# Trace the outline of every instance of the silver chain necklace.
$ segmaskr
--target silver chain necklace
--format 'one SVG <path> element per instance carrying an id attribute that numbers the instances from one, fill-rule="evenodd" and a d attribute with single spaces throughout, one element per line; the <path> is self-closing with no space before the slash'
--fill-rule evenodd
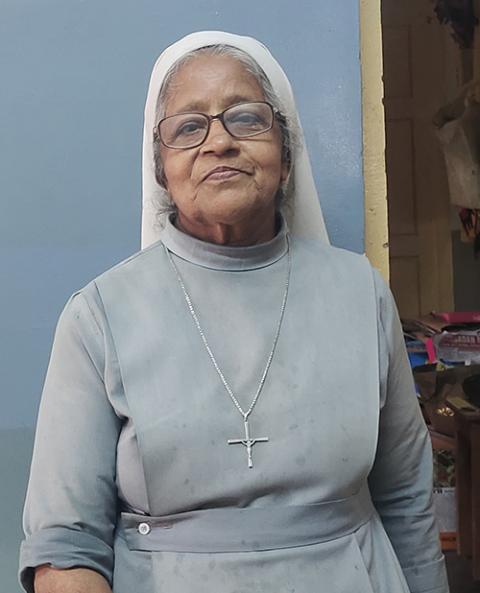
<path id="1" fill-rule="evenodd" d="M 281 306 L 279 318 L 276 329 L 272 347 L 269 355 L 255 395 L 247 411 L 243 410 L 221 370 L 209 345 L 195 310 L 190 296 L 186 288 L 182 278 L 168 248 L 164 245 L 167 256 L 174 271 L 182 291 L 189 310 L 206 350 L 217 373 L 224 387 L 233 403 L 243 418 L 245 434 L 245 438 L 241 439 L 229 439 L 226 444 L 241 444 L 246 447 L 247 455 L 248 467 L 253 469 L 252 450 L 253 446 L 259 442 L 268 442 L 268 437 L 260 437 L 254 438 L 250 436 L 248 420 L 257 402 L 265 382 L 276 348 L 284 316 L 287 300 L 290 280 L 291 264 L 291 258 L 289 242 L 287 236 L 287 258 L 288 258 L 285 288 Z"/>

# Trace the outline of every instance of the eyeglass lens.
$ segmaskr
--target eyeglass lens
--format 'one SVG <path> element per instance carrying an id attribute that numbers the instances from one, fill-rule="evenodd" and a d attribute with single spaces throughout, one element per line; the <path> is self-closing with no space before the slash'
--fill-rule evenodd
<path id="1" fill-rule="evenodd" d="M 270 129 L 273 123 L 273 113 L 269 103 L 253 102 L 231 106 L 218 116 L 222 119 L 225 128 L 231 135 L 237 138 L 245 138 L 259 134 Z M 209 125 L 209 119 L 206 115 L 199 113 L 184 113 L 167 117 L 159 123 L 159 133 L 163 143 L 167 146 L 175 148 L 186 148 L 200 145 L 205 139 L 208 133 Z"/>

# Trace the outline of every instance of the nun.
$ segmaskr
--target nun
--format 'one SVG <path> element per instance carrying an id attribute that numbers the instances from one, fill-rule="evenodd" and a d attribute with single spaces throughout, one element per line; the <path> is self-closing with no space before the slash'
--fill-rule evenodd
<path id="1" fill-rule="evenodd" d="M 71 297 L 59 319 L 41 403 L 24 516 L 25 537 L 20 553 L 20 580 L 27 593 L 449 593 L 432 507 L 431 445 L 417 402 L 397 312 L 389 290 L 365 257 L 329 246 L 302 131 L 288 79 L 268 50 L 254 39 L 221 32 L 202 32 L 189 35 L 164 50 L 153 68 L 146 106 L 143 148 L 143 250 L 97 277 Z"/>

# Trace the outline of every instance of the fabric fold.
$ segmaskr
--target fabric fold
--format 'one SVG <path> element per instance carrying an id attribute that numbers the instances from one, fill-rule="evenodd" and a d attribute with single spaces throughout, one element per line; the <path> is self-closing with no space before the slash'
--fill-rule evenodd
<path id="1" fill-rule="evenodd" d="M 287 225 L 283 216 L 278 215 L 278 231 L 274 238 L 269 241 L 249 246 L 235 246 L 216 244 L 200 240 L 185 233 L 176 228 L 171 217 L 166 220 L 165 226 L 160 236 L 165 247 L 179 257 L 193 264 L 206 268 L 225 271 L 244 271 L 264 268 L 276 262 L 286 254 L 288 248 Z"/>
<path id="2" fill-rule="evenodd" d="M 369 521 L 374 510 L 366 483 L 359 492 L 344 499 L 328 501 L 316 504 L 301 505 L 235 508 L 228 507 L 200 510 L 159 517 L 122 513 L 120 521 L 120 533 L 125 539 L 131 550 L 168 552 L 213 553 L 262 551 L 305 546 L 342 538 L 352 533 Z"/>
<path id="3" fill-rule="evenodd" d="M 63 527 L 55 527 L 42 530 L 32 535 L 26 540 L 22 542 L 20 553 L 20 563 L 19 580 L 27 593 L 35 593 L 33 584 L 35 567 L 45 564 L 49 564 L 56 568 L 64 569 L 76 567 L 84 567 L 98 572 L 111 584 L 114 562 L 112 548 L 101 539 L 88 533 Z"/>
<path id="4" fill-rule="evenodd" d="M 445 561 L 443 557 L 436 561 L 426 564 L 424 564 L 420 567 L 402 568 L 406 579 L 410 589 L 411 593 L 443 593 L 448 590 L 448 585 L 446 575 Z M 432 583 L 434 586 L 432 589 Z"/>

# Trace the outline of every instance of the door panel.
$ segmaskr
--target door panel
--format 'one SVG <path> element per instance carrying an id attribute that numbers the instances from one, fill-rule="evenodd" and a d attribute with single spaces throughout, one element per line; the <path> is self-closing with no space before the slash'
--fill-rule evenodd
<path id="1" fill-rule="evenodd" d="M 453 310 L 452 264 L 449 196 L 444 162 L 432 122 L 433 115 L 449 99 L 445 81 L 448 77 L 447 67 L 456 62 L 445 58 L 445 54 L 457 51 L 448 37 L 448 32 L 436 20 L 430 0 L 411 0 L 403 2 L 396 0 L 382 0 L 386 129 L 387 143 L 386 154 L 388 194 L 390 258 L 392 287 L 401 315 L 405 317 L 428 313 L 433 310 Z"/>

